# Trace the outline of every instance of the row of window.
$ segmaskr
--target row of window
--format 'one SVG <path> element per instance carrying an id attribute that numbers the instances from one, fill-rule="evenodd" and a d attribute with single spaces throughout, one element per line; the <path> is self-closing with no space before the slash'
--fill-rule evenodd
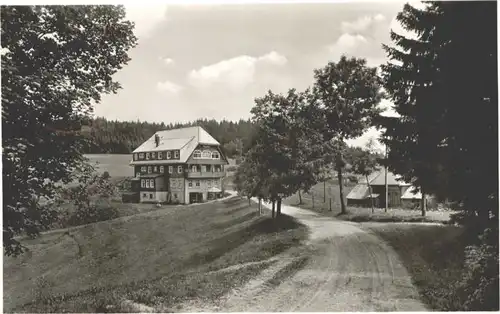
<path id="1" fill-rule="evenodd" d="M 155 184 L 155 183 L 154 179 L 141 179 L 141 188 L 154 188 Z"/>
<path id="2" fill-rule="evenodd" d="M 191 172 L 221 172 L 223 168 L 223 166 L 219 166 L 203 165 L 199 168 L 197 165 L 192 165 L 191 168 Z M 165 171 L 165 166 L 143 166 L 139 169 L 141 173 L 164 173 Z M 168 173 L 170 174 L 174 173 L 174 166 L 168 166 Z M 177 173 L 182 173 L 183 169 L 183 166 L 179 165 L 178 167 L 177 165 Z"/>
<path id="3" fill-rule="evenodd" d="M 140 168 L 140 172 L 143 173 L 150 173 L 148 174 L 155 173 L 164 173 L 165 171 L 165 166 L 143 166 Z M 168 173 L 172 174 L 174 171 L 174 166 L 168 166 Z M 177 166 L 177 173 L 182 173 L 183 169 L 183 166 Z"/>
<path id="4" fill-rule="evenodd" d="M 207 183 L 208 187 L 213 187 L 211 186 L 217 187 L 219 184 L 218 180 L 207 180 Z M 194 184 L 196 187 L 200 187 L 200 180 L 194 180 Z M 189 180 L 188 183 L 188 187 L 191 188 L 193 187 L 193 180 Z"/>
<path id="5" fill-rule="evenodd" d="M 176 151 L 158 152 L 137 153 L 133 153 L 133 158 L 134 160 L 138 160 L 163 159 L 179 159 L 180 154 L 179 150 L 174 150 Z"/>
<path id="6" fill-rule="evenodd" d="M 155 187 L 155 183 L 154 179 L 141 179 L 141 188 L 153 188 Z M 207 183 L 208 187 L 213 187 L 211 186 L 217 187 L 219 183 L 218 184 L 218 180 L 207 180 Z M 196 187 L 200 187 L 200 180 L 195 180 L 194 183 Z M 188 182 L 188 187 L 193 187 L 193 182 L 194 181 L 190 180 Z"/>
<path id="7" fill-rule="evenodd" d="M 135 160 L 168 159 L 179 159 L 180 155 L 179 149 L 174 151 L 159 152 L 133 153 L 133 159 Z M 199 150 L 195 150 L 193 154 L 193 158 L 198 159 L 220 159 L 220 155 L 218 151 L 211 151 L 207 150 L 203 151 Z"/>
<path id="8" fill-rule="evenodd" d="M 196 165 L 192 165 L 191 168 L 191 172 L 221 172 L 223 166 L 215 165 L 202 165 L 200 166 Z"/>
<path id="9" fill-rule="evenodd" d="M 203 151 L 199 150 L 195 150 L 193 154 L 193 158 L 196 159 L 201 159 L 199 158 L 208 159 L 220 159 L 220 155 L 218 151 L 209 151 L 207 150 Z"/>

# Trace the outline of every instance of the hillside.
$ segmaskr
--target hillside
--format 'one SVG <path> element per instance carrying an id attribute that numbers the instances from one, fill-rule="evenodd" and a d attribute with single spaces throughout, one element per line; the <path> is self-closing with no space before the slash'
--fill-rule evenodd
<path id="1" fill-rule="evenodd" d="M 224 201 L 196 206 L 172 206 L 156 211 L 88 225 L 69 232 L 52 232 L 24 243 L 30 251 L 17 258 L 4 258 L 4 311 L 51 312 L 110 312 L 138 311 L 126 306 L 127 302 L 136 302 L 152 307 L 160 307 L 165 312 L 186 300 L 196 297 L 212 299 L 216 298 L 255 275 L 268 264 L 267 259 L 289 248 L 299 245 L 306 236 L 306 228 L 285 215 L 280 221 L 273 220 L 267 215 L 259 217 L 254 204 L 251 208 L 246 201 L 234 197 Z M 259 261 L 263 263 L 241 264 Z M 235 265 L 239 267 L 227 268 Z"/>

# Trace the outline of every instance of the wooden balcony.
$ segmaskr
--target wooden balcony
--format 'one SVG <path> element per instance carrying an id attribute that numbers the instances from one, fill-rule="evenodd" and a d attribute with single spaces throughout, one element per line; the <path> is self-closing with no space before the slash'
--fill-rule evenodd
<path id="1" fill-rule="evenodd" d="M 210 172 L 212 171 L 206 172 L 194 172 L 190 171 L 188 172 L 187 173 L 187 178 L 220 178 L 225 177 L 225 171 L 217 172 Z"/>

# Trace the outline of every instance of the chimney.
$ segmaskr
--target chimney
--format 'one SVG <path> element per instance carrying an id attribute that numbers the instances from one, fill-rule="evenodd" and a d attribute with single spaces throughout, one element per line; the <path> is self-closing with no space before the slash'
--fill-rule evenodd
<path id="1" fill-rule="evenodd" d="M 159 145 L 160 139 L 158 134 L 155 134 L 155 142 L 157 148 Z"/>

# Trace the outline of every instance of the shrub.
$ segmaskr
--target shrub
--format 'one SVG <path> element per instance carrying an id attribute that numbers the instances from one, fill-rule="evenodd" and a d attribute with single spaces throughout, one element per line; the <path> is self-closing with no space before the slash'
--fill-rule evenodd
<path id="1" fill-rule="evenodd" d="M 237 169 L 237 167 L 235 166 L 228 166 L 226 169 L 227 171 L 232 172 L 236 171 Z"/>
<path id="2" fill-rule="evenodd" d="M 81 225 L 106 220 L 117 218 L 119 214 L 118 210 L 109 204 L 112 198 L 116 193 L 116 189 L 109 179 L 109 174 L 99 175 L 90 165 L 86 165 L 81 169 L 77 169 L 74 174 L 75 183 L 69 186 L 61 187 L 60 196 L 56 203 L 59 207 L 59 220 L 55 225 L 64 227 Z"/>
<path id="3" fill-rule="evenodd" d="M 455 288 L 455 294 L 457 302 L 451 310 L 470 311 L 499 311 L 499 274 L 498 267 L 499 263 L 498 252 L 498 233 L 493 231 L 491 228 L 487 228 L 480 237 L 481 243 L 477 245 L 471 245 L 466 248 L 465 271 L 463 277 L 457 284 Z"/>
<path id="4" fill-rule="evenodd" d="M 109 206 L 110 207 L 88 206 L 90 207 L 81 208 L 72 212 L 68 215 L 63 223 L 67 227 L 82 225 L 102 221 L 114 219 L 119 217 L 119 213 L 117 209 L 113 207 Z"/>

